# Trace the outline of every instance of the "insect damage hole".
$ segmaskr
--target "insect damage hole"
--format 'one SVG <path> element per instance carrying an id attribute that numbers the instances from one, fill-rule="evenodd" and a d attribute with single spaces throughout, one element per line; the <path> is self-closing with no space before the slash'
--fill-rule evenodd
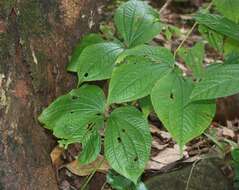
<path id="1" fill-rule="evenodd" d="M 138 157 L 137 155 L 134 159 L 134 162 L 137 162 L 138 161 Z"/>
<path id="2" fill-rule="evenodd" d="M 117 138 L 118 143 L 121 143 L 122 141 L 120 137 Z"/>
<path id="3" fill-rule="evenodd" d="M 172 93 L 170 93 L 170 98 L 173 99 L 174 99 L 174 94 Z"/>
<path id="4" fill-rule="evenodd" d="M 84 77 L 88 77 L 88 75 L 90 74 L 86 73 L 85 72 Z"/>
<path id="5" fill-rule="evenodd" d="M 71 100 L 75 100 L 79 98 L 78 96 L 74 96 L 74 94 L 71 98 L 73 99 Z"/>

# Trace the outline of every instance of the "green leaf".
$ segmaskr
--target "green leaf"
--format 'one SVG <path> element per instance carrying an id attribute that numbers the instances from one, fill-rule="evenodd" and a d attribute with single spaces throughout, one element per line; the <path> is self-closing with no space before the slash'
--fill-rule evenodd
<path id="1" fill-rule="evenodd" d="M 105 97 L 103 92 L 99 87 L 91 85 L 91 86 L 84 85 L 81 88 L 75 89 L 70 92 L 69 93 L 58 98 L 52 103 L 51 103 L 49 107 L 44 110 L 38 118 L 41 123 L 45 125 L 46 128 L 53 130 L 53 128 L 57 126 L 62 124 L 57 121 L 62 118 L 60 117 L 65 117 L 66 120 L 70 115 L 72 119 L 73 117 L 77 117 L 83 118 L 82 123 L 85 119 L 83 117 L 85 116 L 90 117 L 95 115 L 99 113 L 104 113 L 105 107 Z"/>
<path id="2" fill-rule="evenodd" d="M 110 42 L 106 43 L 100 43 L 93 45 L 89 46 L 83 50 L 82 54 L 80 56 L 80 63 L 77 68 L 79 80 L 80 82 L 89 81 L 100 80 L 109 79 L 111 76 L 115 61 L 116 61 L 117 57 L 123 50 L 119 44 L 118 44 Z"/>
<path id="3" fill-rule="evenodd" d="M 129 107 L 124 107 L 118 108 L 112 112 L 107 123 L 107 126 L 105 134 L 105 140 L 104 144 L 105 150 L 105 155 L 111 167 L 120 174 L 134 182 L 136 184 L 139 177 L 143 172 L 146 164 L 149 159 L 150 152 L 151 146 L 151 137 L 149 127 L 147 121 L 144 117 L 140 111 L 133 107 L 127 106 Z"/>
<path id="4" fill-rule="evenodd" d="M 239 42 L 229 38 L 227 38 L 226 40 L 225 38 L 224 49 L 224 54 L 227 55 L 231 53 L 239 53 Z"/>
<path id="5" fill-rule="evenodd" d="M 185 144 L 196 137 L 200 136 L 209 125 L 210 124 L 215 113 L 215 101 L 204 101 L 190 102 L 189 98 L 193 88 L 193 85 L 191 81 L 187 80 L 173 72 L 172 72 L 167 75 L 159 80 L 153 89 L 151 94 L 151 98 L 153 106 L 159 118 L 170 133 L 175 141 L 177 142 L 182 149 Z"/>
<path id="6" fill-rule="evenodd" d="M 210 45 L 214 48 L 220 52 L 223 52 L 223 46 L 224 40 L 224 36 L 214 31 L 203 25 L 199 25 L 198 31 L 199 29 L 199 31 L 206 40 L 208 41 L 209 45 Z"/>
<path id="7" fill-rule="evenodd" d="M 201 42 L 200 42 L 196 44 L 196 45 L 189 49 L 180 49 L 179 54 L 184 60 L 187 66 L 191 69 L 193 73 L 196 78 L 200 78 L 203 76 L 204 70 L 203 65 L 204 53 L 204 44 Z"/>
<path id="8" fill-rule="evenodd" d="M 123 4 L 117 9 L 114 19 L 116 26 L 118 30 L 122 36 L 125 42 L 128 47 L 132 47 L 141 44 L 146 43 L 152 40 L 154 36 L 155 36 L 160 33 L 162 27 L 159 21 L 159 15 L 157 11 L 156 11 L 145 2 L 136 0 L 131 0 Z"/>
<path id="9" fill-rule="evenodd" d="M 60 145 L 65 147 L 66 149 L 69 144 L 76 143 L 82 143 L 84 149 L 82 158 L 79 160 L 83 163 L 90 163 L 88 162 L 93 161 L 96 157 L 99 150 L 97 149 L 100 147 L 95 147 L 95 149 L 91 150 L 93 152 L 89 152 L 91 151 L 86 149 L 88 148 L 87 144 L 92 142 L 93 141 L 89 142 L 98 132 L 98 125 L 103 122 L 103 116 L 92 115 L 90 116 L 83 116 L 66 114 L 67 115 L 62 116 L 56 123 L 56 125 L 53 130 L 53 132 L 54 136 L 55 136 L 61 140 L 58 141 Z M 85 160 L 88 159 L 90 160 Z"/>
<path id="10" fill-rule="evenodd" d="M 237 0 L 213 0 L 213 2 L 215 5 L 217 10 L 226 17 L 237 23 L 239 22 L 239 1 Z"/>
<path id="11" fill-rule="evenodd" d="M 130 63 L 121 65 L 114 70 L 112 74 L 112 77 L 110 82 L 109 89 L 108 103 L 109 105 L 113 103 L 119 103 L 132 101 L 146 96 L 149 95 L 156 81 L 159 79 L 168 72 L 170 71 L 170 67 L 166 64 L 160 64 L 140 63 L 136 63 L 132 62 Z"/>
<path id="12" fill-rule="evenodd" d="M 226 18 L 219 15 L 205 13 L 199 12 L 196 16 L 196 21 L 200 24 L 204 25 L 211 29 L 216 31 L 237 41 L 239 41 L 239 24 L 237 24 L 234 22 Z"/>
<path id="13" fill-rule="evenodd" d="M 73 72 L 77 72 L 77 69 L 80 62 L 80 55 L 84 49 L 88 46 L 95 44 L 100 43 L 104 41 L 100 35 L 93 33 L 92 33 L 83 37 L 77 44 L 74 49 L 69 63 L 67 67 L 67 70 Z"/>
<path id="14" fill-rule="evenodd" d="M 115 190 L 147 190 L 147 189 L 143 182 L 139 182 L 136 186 L 133 182 L 117 173 L 112 170 L 110 170 L 107 175 L 107 183 Z"/>
<path id="15" fill-rule="evenodd" d="M 88 128 L 88 130 L 92 130 L 92 133 L 89 135 L 87 135 L 82 143 L 83 145 L 83 150 L 80 155 L 79 158 L 80 163 L 83 164 L 88 164 L 96 160 L 96 159 L 100 152 L 101 148 L 101 138 L 99 133 L 94 126 L 89 126 L 92 128 Z"/>
<path id="16" fill-rule="evenodd" d="M 239 92 L 239 87 L 238 82 L 239 84 L 239 77 L 238 79 L 239 73 L 239 64 L 222 64 L 221 66 L 213 67 L 212 67 L 206 72 L 205 73 L 204 77 L 201 82 L 198 83 L 195 87 L 191 95 L 191 99 L 194 100 L 217 99 L 216 98 L 228 96 L 235 94 Z"/>
<path id="17" fill-rule="evenodd" d="M 125 50 L 122 54 L 118 57 L 117 62 L 121 62 L 126 58 L 129 56 L 136 56 L 143 57 L 151 61 L 151 62 L 168 64 L 169 65 L 173 65 L 175 62 L 174 57 L 170 50 L 166 48 L 162 47 L 155 47 L 147 45 L 140 45 L 133 48 Z"/>
<path id="18" fill-rule="evenodd" d="M 146 96 L 148 97 L 145 97 L 141 99 L 139 99 L 139 104 L 141 109 L 143 113 L 146 118 L 148 117 L 150 113 L 154 111 L 153 108 L 152 103 L 150 97 L 151 96 Z"/>

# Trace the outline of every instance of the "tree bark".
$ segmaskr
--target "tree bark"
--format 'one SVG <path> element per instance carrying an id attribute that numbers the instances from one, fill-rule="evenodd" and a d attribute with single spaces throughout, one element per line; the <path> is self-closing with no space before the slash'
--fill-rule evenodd
<path id="1" fill-rule="evenodd" d="M 53 190 L 58 189 L 51 163 L 49 156 L 51 150 L 54 142 L 44 129 L 38 123 L 37 118 L 42 109 L 46 106 L 56 97 L 71 89 L 75 85 L 74 77 L 70 74 L 66 72 L 65 68 L 70 54 L 75 43 L 83 34 L 96 29 L 102 6 L 105 0 L 0 0 L 0 96 L 0 190 Z"/>

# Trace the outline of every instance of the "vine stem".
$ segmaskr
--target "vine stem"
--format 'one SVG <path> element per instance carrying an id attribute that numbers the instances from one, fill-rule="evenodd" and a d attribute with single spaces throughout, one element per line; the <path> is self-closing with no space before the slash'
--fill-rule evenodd
<path id="1" fill-rule="evenodd" d="M 174 52 L 174 57 L 175 59 L 178 52 L 182 47 L 183 45 L 187 40 L 194 30 L 198 24 L 199 23 L 195 22 L 192 27 L 188 32 L 185 37 L 179 45 Z M 210 2 L 207 8 L 206 9 L 206 10 L 210 10 L 211 6 L 212 8 L 213 2 Z"/>
<path id="2" fill-rule="evenodd" d="M 96 166 L 90 175 L 87 179 L 85 183 L 84 183 L 80 189 L 81 190 L 85 190 L 87 186 L 93 177 L 96 172 L 99 167 L 100 169 L 100 167 L 103 163 L 105 159 L 103 157 L 102 161 L 97 165 L 99 166 Z"/>

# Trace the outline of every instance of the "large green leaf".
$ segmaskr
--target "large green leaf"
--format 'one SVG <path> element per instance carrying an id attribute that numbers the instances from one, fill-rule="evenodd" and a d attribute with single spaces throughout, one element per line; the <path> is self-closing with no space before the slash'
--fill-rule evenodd
<path id="1" fill-rule="evenodd" d="M 80 41 L 76 46 L 73 51 L 70 61 L 67 67 L 67 70 L 73 72 L 77 72 L 77 69 L 80 62 L 80 55 L 84 49 L 88 46 L 99 43 L 103 42 L 103 40 L 101 36 L 97 34 L 93 33 L 92 33 L 83 37 Z"/>
<path id="2" fill-rule="evenodd" d="M 72 91 L 65 95 L 61 96 L 54 101 L 49 107 L 44 110 L 38 118 L 40 122 L 44 124 L 46 128 L 51 129 L 52 129 L 58 125 L 61 125 L 61 122 L 57 122 L 63 117 L 66 119 L 68 118 L 81 117 L 83 122 L 85 116 L 90 117 L 99 113 L 104 113 L 105 107 L 105 97 L 103 92 L 99 87 L 95 86 L 89 86 L 85 85 L 80 88 L 72 90 Z"/>
<path id="3" fill-rule="evenodd" d="M 196 78 L 200 78 L 203 76 L 204 70 L 203 64 L 204 54 L 204 44 L 201 42 L 199 42 L 191 48 L 189 49 L 185 49 L 181 48 L 179 52 L 179 54 L 184 60 L 187 66 L 191 69 L 193 73 Z"/>
<path id="4" fill-rule="evenodd" d="M 190 102 L 190 95 L 193 89 L 193 85 L 191 81 L 187 80 L 173 72 L 172 72 L 167 75 L 158 81 L 152 91 L 151 96 L 152 103 L 157 114 L 159 118 L 163 123 L 172 136 L 175 141 L 179 144 L 181 148 L 188 142 L 194 138 L 202 134 L 204 130 L 208 127 L 215 113 L 215 103 L 212 101 L 206 101 Z"/>
<path id="5" fill-rule="evenodd" d="M 100 43 L 89 46 L 83 50 L 82 54 L 80 56 L 79 62 L 80 62 L 77 69 L 80 82 L 89 81 L 108 79 L 112 76 L 111 75 L 114 65 L 115 61 L 117 57 L 123 50 L 119 44 L 109 42 L 107 43 Z"/>
<path id="6" fill-rule="evenodd" d="M 216 9 L 222 14 L 226 17 L 237 23 L 239 22 L 239 1 L 237 0 L 213 0 L 213 2 L 216 6 Z"/>
<path id="7" fill-rule="evenodd" d="M 169 49 L 162 47 L 157 47 L 146 45 L 140 45 L 133 48 L 125 50 L 122 54 L 118 57 L 117 62 L 121 62 L 126 58 L 129 56 L 138 56 L 143 57 L 150 60 L 151 61 L 157 63 L 162 63 L 170 65 L 172 65 L 175 63 L 173 54 L 171 52 Z"/>
<path id="8" fill-rule="evenodd" d="M 127 178 L 131 180 L 136 184 L 139 177 L 143 172 L 146 164 L 149 158 L 151 145 L 151 137 L 149 127 L 147 121 L 144 117 L 140 111 L 133 107 L 121 107 L 113 111 L 110 116 L 107 125 L 108 123 L 105 134 L 105 143 L 104 141 L 105 149 L 105 155 L 111 167 L 120 174 Z"/>
<path id="9" fill-rule="evenodd" d="M 195 17 L 197 22 L 206 26 L 211 29 L 216 31 L 237 41 L 239 41 L 239 24 L 237 24 L 234 22 L 226 18 L 219 15 L 204 13 L 203 12 L 199 12 Z"/>
<path id="10" fill-rule="evenodd" d="M 160 64 L 142 63 L 132 62 L 127 64 L 123 64 L 116 68 L 115 69 L 112 74 L 112 78 L 110 82 L 109 89 L 108 104 L 126 102 L 136 100 L 140 98 L 144 97 L 150 94 L 151 90 L 158 79 L 159 79 L 168 72 L 170 71 L 170 68 L 168 64 Z"/>
<path id="11" fill-rule="evenodd" d="M 198 83 L 195 87 L 192 93 L 191 98 L 192 100 L 211 99 L 228 96 L 235 94 L 239 92 L 239 64 L 221 64 L 223 65 L 213 68 L 209 69 L 205 74 L 205 75 L 201 82 Z"/>
<path id="12" fill-rule="evenodd" d="M 160 33 L 162 27 L 159 21 L 159 15 L 157 11 L 156 11 L 145 2 L 136 0 L 131 0 L 123 4 L 117 9 L 114 20 L 117 28 L 120 33 L 122 36 L 125 42 L 128 47 L 131 47 L 148 42 L 153 39 L 154 36 Z"/>

